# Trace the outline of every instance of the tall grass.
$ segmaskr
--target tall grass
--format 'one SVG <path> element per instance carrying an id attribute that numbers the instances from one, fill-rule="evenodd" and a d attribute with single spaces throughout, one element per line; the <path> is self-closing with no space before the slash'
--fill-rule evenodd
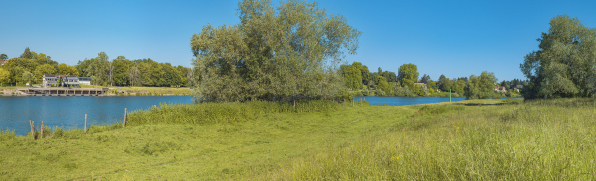
<path id="1" fill-rule="evenodd" d="M 442 105 L 422 106 L 418 111 L 418 117 L 413 116 L 404 121 L 398 121 L 395 127 L 377 135 L 346 146 L 333 148 L 321 153 L 296 159 L 279 170 L 275 171 L 260 179 L 271 180 L 596 180 L 596 174 L 596 110 L 594 99 L 562 99 L 560 100 L 549 100 L 527 101 L 518 105 L 519 101 L 507 101 L 514 103 L 501 106 L 476 106 L 470 111 L 462 111 L 464 107 Z M 464 113 L 458 115 L 458 110 Z"/>
<path id="2" fill-rule="evenodd" d="M 227 123 L 233 123 L 256 119 L 264 114 L 275 113 L 285 113 L 294 112 L 298 113 L 313 112 L 324 112 L 336 110 L 342 106 L 336 102 L 328 101 L 312 100 L 314 101 L 304 101 L 296 102 L 295 106 L 292 104 L 271 102 L 267 101 L 253 101 L 242 103 L 211 103 L 189 104 L 160 104 L 159 108 L 155 107 L 144 110 L 137 110 L 129 113 L 127 119 L 127 125 L 138 125 L 150 123 L 167 123 L 200 124 Z M 368 106 L 369 102 L 363 101 L 363 106 Z M 354 106 L 360 106 L 360 102 L 356 102 Z"/>

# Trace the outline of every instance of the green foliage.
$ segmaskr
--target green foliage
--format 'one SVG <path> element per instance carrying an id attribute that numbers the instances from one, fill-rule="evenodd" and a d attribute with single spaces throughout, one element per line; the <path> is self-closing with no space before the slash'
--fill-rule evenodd
<path id="1" fill-rule="evenodd" d="M 394 89 L 394 94 L 395 96 L 404 97 L 413 97 L 417 95 L 407 86 L 395 86 Z"/>
<path id="2" fill-rule="evenodd" d="M 467 99 L 485 99 L 493 97 L 495 92 L 494 89 L 495 85 L 498 80 L 494 75 L 495 74 L 491 72 L 483 71 L 480 76 L 471 75 L 465 87 L 464 88 L 464 95 L 465 95 Z"/>
<path id="3" fill-rule="evenodd" d="M 29 47 L 27 47 L 24 52 L 20 57 L 21 58 L 27 59 L 31 59 L 33 58 L 30 50 Z"/>
<path id="4" fill-rule="evenodd" d="M 177 67 L 173 66 L 169 63 L 158 63 L 149 58 L 149 59 L 128 60 L 123 56 L 119 56 L 111 61 L 109 61 L 108 57 L 105 53 L 101 52 L 98 57 L 77 62 L 76 68 L 79 73 L 79 75 L 93 77 L 92 84 L 104 85 L 131 86 L 151 86 L 166 87 L 189 86 L 187 78 L 191 72 L 189 68 L 179 66 Z"/>
<path id="5" fill-rule="evenodd" d="M 26 83 L 35 83 L 36 79 L 34 75 L 30 72 L 29 71 L 25 71 L 22 75 L 22 79 L 21 80 Z"/>
<path id="6" fill-rule="evenodd" d="M 75 67 L 66 65 L 66 64 L 63 63 L 58 65 L 58 74 L 63 75 L 74 75 L 78 76 L 78 71 Z"/>
<path id="7" fill-rule="evenodd" d="M 412 89 L 413 93 L 417 96 L 425 96 L 427 91 L 425 85 L 424 87 L 420 85 L 413 85 Z"/>
<path id="8" fill-rule="evenodd" d="M 43 82 L 43 75 L 47 74 L 51 75 L 55 75 L 57 72 L 57 70 L 52 66 L 48 64 L 42 64 L 44 65 L 37 66 L 37 67 L 35 70 L 35 74 L 36 82 Z"/>
<path id="9" fill-rule="evenodd" d="M 341 65 L 340 68 L 340 72 L 346 83 L 347 87 L 352 89 L 353 90 L 357 90 L 361 88 L 362 86 L 362 78 L 360 69 L 359 69 L 358 65 L 355 65 L 356 61 L 351 65 Z"/>
<path id="10" fill-rule="evenodd" d="M 157 63 L 150 59 L 128 60 L 123 56 L 119 56 L 115 59 L 111 61 L 105 52 L 100 52 L 97 57 L 78 62 L 75 67 L 64 64 L 59 64 L 48 56 L 42 53 L 38 53 L 31 51 L 27 48 L 20 58 L 14 58 L 7 61 L 3 67 L 4 70 L 9 72 L 8 83 L 14 83 L 28 81 L 23 79 L 23 73 L 30 72 L 34 74 L 35 80 L 30 82 L 41 82 L 43 74 L 55 74 L 85 76 L 92 77 L 92 83 L 100 85 L 119 86 L 133 85 L 138 86 L 152 86 L 171 87 L 190 86 L 191 80 L 188 79 L 193 73 L 190 68 L 179 66 L 175 67 L 168 63 Z"/>
<path id="11" fill-rule="evenodd" d="M 322 98 L 331 99 L 344 87 L 336 67 L 344 55 L 344 50 L 353 55 L 358 47 L 358 38 L 361 33 L 349 25 L 344 17 L 340 15 L 328 15 L 314 3 L 307 3 L 303 1 L 282 2 L 279 7 L 274 7 L 270 1 L 262 1 L 246 0 L 238 3 L 239 24 L 231 26 L 223 26 L 215 28 L 210 25 L 204 26 L 201 33 L 193 35 L 190 42 L 195 58 L 192 64 L 198 72 L 194 77 L 197 83 L 194 96 L 198 102 L 223 102 L 257 100 L 285 100 L 285 101 Z"/>
<path id="12" fill-rule="evenodd" d="M 413 64 L 409 63 L 410 64 L 405 64 L 401 65 L 398 72 L 398 76 L 397 76 L 400 82 L 402 82 L 402 86 L 414 87 L 413 86 L 413 84 L 418 82 L 418 78 L 419 74 L 417 70 L 417 66 Z"/>
<path id="13" fill-rule="evenodd" d="M 463 80 L 457 80 L 455 83 L 454 81 L 451 87 L 453 92 L 463 95 L 465 93 L 464 88 L 466 84 L 467 83 Z"/>
<path id="14" fill-rule="evenodd" d="M 375 81 L 377 90 L 382 90 L 384 93 L 389 94 L 392 92 L 392 89 L 387 82 L 386 78 L 381 76 L 377 76 Z M 378 93 L 377 95 L 379 95 Z"/>
<path id="15" fill-rule="evenodd" d="M 5 54 L 0 54 L 0 60 L 8 59 L 8 56 Z"/>
<path id="16" fill-rule="evenodd" d="M 538 51 L 534 51 L 526 55 L 522 64 L 520 64 L 520 68 L 526 77 L 530 80 L 530 84 L 525 85 L 521 92 L 525 99 L 567 97 L 592 97 L 596 91 L 596 72 L 594 69 L 596 62 L 596 29 L 586 27 L 576 18 L 571 18 L 566 15 L 560 15 L 551 19 L 548 33 L 542 33 L 542 37 L 537 40 L 540 42 Z"/>
<path id="17" fill-rule="evenodd" d="M 425 84 L 429 84 L 431 81 L 432 83 L 432 81 L 429 75 L 425 74 L 424 74 L 421 79 L 420 82 Z"/>
<path id="18" fill-rule="evenodd" d="M 0 68 L 0 83 L 6 84 L 4 83 L 10 83 L 11 79 L 10 78 L 10 72 L 5 70 L 1 67 Z"/>

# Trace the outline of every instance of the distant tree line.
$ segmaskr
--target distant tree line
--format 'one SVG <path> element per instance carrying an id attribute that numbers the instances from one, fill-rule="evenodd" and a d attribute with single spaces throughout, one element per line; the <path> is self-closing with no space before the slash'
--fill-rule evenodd
<path id="1" fill-rule="evenodd" d="M 115 59 L 111 60 L 104 52 L 100 52 L 97 57 L 78 62 L 77 66 L 71 66 L 52 60 L 50 56 L 32 51 L 27 47 L 22 55 L 17 58 L 10 58 L 0 69 L 0 83 L 42 83 L 42 78 L 44 74 L 74 75 L 81 77 L 92 77 L 92 84 L 106 86 L 191 86 L 192 69 L 180 66 L 175 67 L 168 63 L 157 63 L 150 59 L 127 60 L 124 56 L 119 56 Z M 8 57 L 3 54 L 0 56 Z"/>
<path id="2" fill-rule="evenodd" d="M 377 72 L 369 72 L 368 67 L 359 62 L 354 62 L 350 65 L 346 64 L 340 66 L 340 72 L 347 88 L 355 92 L 357 96 L 398 96 L 402 97 L 429 96 L 449 96 L 450 91 L 454 97 L 466 96 L 469 99 L 482 99 L 505 96 L 516 96 L 510 89 L 505 93 L 495 92 L 495 86 L 506 85 L 513 89 L 512 85 L 521 85 L 525 82 L 518 79 L 510 81 L 505 81 L 498 83 L 494 73 L 483 71 L 479 76 L 473 75 L 469 77 L 448 78 L 443 75 L 440 76 L 437 81 L 433 81 L 428 74 L 424 74 L 418 79 L 419 75 L 416 64 L 404 64 L 400 66 L 397 75 L 393 72 L 388 71 L 384 71 L 379 67 Z"/>
<path id="3" fill-rule="evenodd" d="M 105 52 L 100 52 L 97 57 L 80 61 L 79 61 L 75 67 L 79 75 L 93 78 L 92 79 L 92 84 L 95 84 L 107 86 L 157 86 L 155 87 L 191 86 L 190 78 L 192 75 L 192 69 L 181 66 L 174 67 L 169 63 L 160 63 L 156 62 L 151 59 L 141 59 L 131 60 L 127 59 L 123 56 L 118 56 L 117 58 L 110 61 Z"/>

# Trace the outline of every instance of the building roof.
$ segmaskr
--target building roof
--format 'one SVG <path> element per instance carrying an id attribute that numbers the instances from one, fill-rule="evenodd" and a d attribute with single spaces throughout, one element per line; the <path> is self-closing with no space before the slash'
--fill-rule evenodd
<path id="1" fill-rule="evenodd" d="M 55 75 L 45 74 L 42 76 L 47 77 L 58 77 Z"/>
<path id="2" fill-rule="evenodd" d="M 8 59 L 2 59 L 4 60 L 0 60 L 0 65 L 4 65 L 6 61 L 7 63 Z"/>

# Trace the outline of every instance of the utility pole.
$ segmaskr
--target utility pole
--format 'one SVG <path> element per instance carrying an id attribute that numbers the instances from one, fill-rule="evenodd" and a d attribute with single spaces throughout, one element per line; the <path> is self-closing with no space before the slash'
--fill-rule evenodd
<path id="1" fill-rule="evenodd" d="M 450 103 L 451 101 L 451 88 L 450 90 Z"/>

